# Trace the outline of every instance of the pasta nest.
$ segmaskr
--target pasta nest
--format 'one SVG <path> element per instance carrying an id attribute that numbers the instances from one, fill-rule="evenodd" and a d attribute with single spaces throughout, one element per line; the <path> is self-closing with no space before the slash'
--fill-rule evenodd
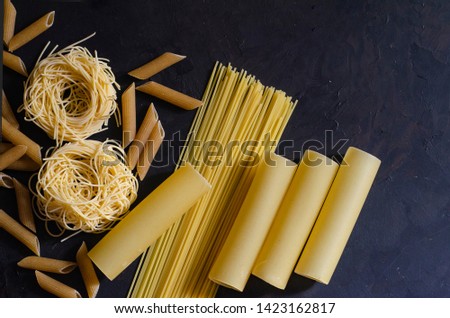
<path id="1" fill-rule="evenodd" d="M 109 60 L 97 57 L 97 51 L 93 55 L 84 47 L 72 45 L 57 52 L 53 52 L 56 48 L 44 59 L 39 60 L 25 83 L 24 102 L 20 109 L 25 111 L 25 120 L 32 121 L 45 131 L 59 146 L 65 141 L 76 141 L 85 139 L 93 134 L 106 129 L 108 120 L 117 109 L 115 85 L 119 89 L 112 71 L 107 62 Z"/>
<path id="2" fill-rule="evenodd" d="M 35 196 L 35 211 L 38 217 L 45 221 L 47 230 L 51 235 L 58 236 L 63 234 L 65 230 L 79 230 L 90 233 L 99 233 L 112 228 L 113 223 L 123 218 L 137 197 L 138 181 L 126 163 L 124 151 L 117 142 L 109 140 L 103 142 L 92 140 L 85 140 L 66 144 L 60 148 L 56 148 L 50 156 L 46 158 L 38 173 L 35 190 L 31 187 Z M 55 221 L 59 230 L 57 234 L 49 230 L 48 221 Z"/>

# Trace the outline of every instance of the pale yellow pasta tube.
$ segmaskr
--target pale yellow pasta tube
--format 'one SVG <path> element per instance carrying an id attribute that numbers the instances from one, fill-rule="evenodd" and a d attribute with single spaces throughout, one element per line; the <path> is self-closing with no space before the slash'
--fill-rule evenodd
<path id="1" fill-rule="evenodd" d="M 203 102 L 194 98 L 172 89 L 160 84 L 153 81 L 150 81 L 146 83 L 137 87 L 137 90 L 156 97 L 167 102 L 179 107 L 187 110 L 191 110 L 199 107 L 203 105 Z"/>
<path id="2" fill-rule="evenodd" d="M 15 178 L 13 180 L 19 215 L 20 220 L 23 225 L 36 234 L 36 228 L 32 208 L 30 193 L 27 187 L 26 187 Z"/>
<path id="3" fill-rule="evenodd" d="M 12 163 L 16 161 L 20 158 L 25 154 L 27 150 L 27 146 L 21 145 L 16 145 L 10 149 L 0 154 L 0 171 L 5 169 Z"/>
<path id="4" fill-rule="evenodd" d="M 6 174 L 2 172 L 0 172 L 0 187 L 11 188 L 9 189 L 14 188 L 14 185 L 13 178 Z"/>
<path id="5" fill-rule="evenodd" d="M 10 143 L 0 143 L 0 153 L 3 153 L 8 150 L 12 148 L 13 146 L 14 148 L 14 145 Z"/>
<path id="6" fill-rule="evenodd" d="M 3 51 L 3 65 L 7 67 L 22 75 L 27 77 L 28 75 L 25 65 L 21 58 L 17 56 L 6 51 Z"/>
<path id="7" fill-rule="evenodd" d="M 100 285 L 100 283 L 96 274 L 95 269 L 90 259 L 87 254 L 88 252 L 85 242 L 83 242 L 76 255 L 76 259 L 81 273 L 87 292 L 89 298 L 95 298 L 98 292 Z"/>
<path id="8" fill-rule="evenodd" d="M 35 256 L 29 256 L 22 259 L 17 265 L 23 268 L 41 271 L 54 273 L 59 274 L 67 274 L 73 271 L 77 267 L 77 263 L 69 261 L 50 258 Z"/>
<path id="9" fill-rule="evenodd" d="M 351 146 L 347 151 L 326 199 L 296 268 L 295 273 L 325 284 L 329 283 L 353 229 L 382 161 L 372 155 Z"/>
<path id="10" fill-rule="evenodd" d="M 148 79 L 161 71 L 182 60 L 187 57 L 169 52 L 167 52 L 147 63 L 136 69 L 128 73 L 129 75 L 142 80 Z"/>
<path id="11" fill-rule="evenodd" d="M 2 90 L 2 116 L 14 127 L 18 129 L 19 128 L 19 124 L 10 105 L 8 100 L 5 94 L 3 88 Z"/>
<path id="12" fill-rule="evenodd" d="M 149 137 L 139 158 L 139 161 L 137 167 L 137 172 L 140 179 L 142 182 L 145 177 L 151 165 L 153 160 L 159 149 L 165 136 L 165 132 L 162 126 L 160 121 L 158 121 L 151 133 Z"/>
<path id="13" fill-rule="evenodd" d="M 88 254 L 91 259 L 102 272 L 111 280 L 115 278 L 132 262 L 151 245 L 176 221 L 206 193 L 211 187 L 207 180 L 188 163 L 176 171 L 142 201 L 102 239 L 98 243 Z"/>
<path id="14" fill-rule="evenodd" d="M 231 230 L 209 274 L 209 278 L 216 283 L 242 292 L 250 276 L 255 261 L 259 251 L 263 244 L 275 216 L 292 179 L 297 167 L 295 163 L 273 153 L 269 153 L 267 158 L 262 161 L 258 167 L 256 174 Z"/>
<path id="15" fill-rule="evenodd" d="M 24 29 L 13 36 L 10 41 L 8 45 L 8 50 L 12 52 L 16 50 L 24 45 L 48 29 L 53 25 L 55 13 L 54 11 L 51 11 Z"/>
<path id="16" fill-rule="evenodd" d="M 291 275 L 302 249 L 308 237 L 338 169 L 338 164 L 329 158 L 311 150 L 306 150 L 290 186 L 275 218 L 267 237 L 255 263 L 252 273 L 277 288 L 284 289 Z"/>
<path id="17" fill-rule="evenodd" d="M 40 165 L 38 164 L 32 160 L 27 156 L 22 157 L 16 161 L 10 164 L 6 169 L 10 170 L 25 171 L 35 171 L 39 169 Z"/>
<path id="18" fill-rule="evenodd" d="M 35 271 L 36 278 L 39 285 L 42 289 L 58 297 L 63 298 L 82 298 L 79 292 L 73 288 L 64 284 L 61 282 L 39 271 Z"/>
<path id="19" fill-rule="evenodd" d="M 40 245 L 38 239 L 35 235 L 20 224 L 11 217 L 5 212 L 0 208 L 0 228 L 2 228 L 26 246 L 37 255 L 39 256 L 40 252 Z"/>
<path id="20" fill-rule="evenodd" d="M 134 140 L 136 133 L 136 111 L 135 88 L 135 83 L 133 82 L 124 92 L 121 97 L 122 103 L 122 117 L 123 121 L 122 126 L 122 147 L 125 148 Z"/>
<path id="21" fill-rule="evenodd" d="M 8 46 L 9 43 L 14 34 L 16 15 L 16 10 L 14 6 L 11 2 L 10 0 L 4 0 L 4 5 L 3 36 L 3 42 Z"/>

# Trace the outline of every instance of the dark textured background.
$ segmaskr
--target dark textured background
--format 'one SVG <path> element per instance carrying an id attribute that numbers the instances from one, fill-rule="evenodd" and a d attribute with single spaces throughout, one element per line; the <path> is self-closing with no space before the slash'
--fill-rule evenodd
<path id="1" fill-rule="evenodd" d="M 16 30 L 20 30 L 50 10 L 56 10 L 55 24 L 50 30 L 17 51 L 30 71 L 47 40 L 64 47 L 95 31 L 97 36 L 83 44 L 103 57 L 107 57 L 123 90 L 133 81 L 126 72 L 167 51 L 188 55 L 186 60 L 154 77 L 157 81 L 200 99 L 215 60 L 246 69 L 266 84 L 282 89 L 300 101 L 282 139 L 295 141 L 295 150 L 299 152 L 308 140 L 315 139 L 325 143 L 325 130 L 331 130 L 335 140 L 348 139 L 346 146 L 353 145 L 372 153 L 382 159 L 382 166 L 330 285 L 326 286 L 293 275 L 285 291 L 277 290 L 252 276 L 243 294 L 220 288 L 219 297 L 450 297 L 450 174 L 449 167 L 450 145 L 449 113 L 450 99 L 450 1 L 163 1 L 32 1 L 14 0 L 18 14 Z M 48 297 L 35 283 L 33 272 L 18 268 L 15 263 L 31 253 L 0 229 L 0 297 Z M 185 137 L 194 115 L 138 93 L 138 115 L 141 119 L 150 101 L 154 100 L 169 139 L 177 130 Z M 85 239 L 91 248 L 100 236 L 80 235 L 64 243 L 47 235 L 40 222 L 38 230 L 43 255 L 73 259 L 80 242 Z M 136 267 L 136 262 L 111 283 L 103 275 L 99 297 L 125 297 Z M 24 78 L 5 68 L 3 87 L 14 108 L 21 104 Z M 140 200 L 173 171 L 173 166 L 166 168 L 153 168 L 139 190 Z M 12 190 L 0 189 L 0 206 L 13 215 L 17 212 Z M 47 149 L 52 141 L 32 124 L 21 121 L 21 126 Z M 94 138 L 120 138 L 120 131 L 111 119 L 109 131 Z M 79 273 L 61 278 L 84 293 Z M 30 174 L 10 172 L 25 183 Z M 286 156 L 298 160 L 299 154 L 287 149 Z M 171 154 L 165 144 L 162 152 L 167 159 Z M 331 149 L 318 149 L 328 155 L 335 155 Z"/>

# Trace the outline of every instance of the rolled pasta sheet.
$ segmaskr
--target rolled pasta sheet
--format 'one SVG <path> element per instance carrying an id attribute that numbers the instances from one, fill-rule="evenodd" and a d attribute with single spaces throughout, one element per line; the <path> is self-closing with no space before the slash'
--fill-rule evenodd
<path id="1" fill-rule="evenodd" d="M 81 298 L 80 293 L 75 289 L 39 271 L 35 271 L 36 278 L 39 285 L 42 289 L 58 297 L 63 298 Z"/>
<path id="2" fill-rule="evenodd" d="M 165 136 L 165 132 L 159 120 L 156 125 L 153 129 L 147 141 L 141 154 L 140 153 L 139 161 L 137 167 L 137 172 L 139 177 L 142 182 L 145 177 L 163 141 Z"/>
<path id="3" fill-rule="evenodd" d="M 50 28 L 54 24 L 55 11 L 51 11 L 24 29 L 13 36 L 10 41 L 8 45 L 8 49 L 12 52 L 16 50 L 32 40 L 42 33 Z"/>
<path id="4" fill-rule="evenodd" d="M 100 283 L 95 271 L 95 269 L 92 262 L 88 256 L 88 251 L 85 242 L 83 242 L 76 255 L 76 259 L 83 279 L 89 298 L 95 298 L 98 292 L 100 285 Z"/>
<path id="5" fill-rule="evenodd" d="M 297 165 L 291 161 L 273 153 L 269 153 L 265 159 L 259 164 L 256 174 L 243 203 L 236 219 L 219 254 L 214 263 L 209 274 L 209 278 L 216 283 L 242 292 L 249 278 L 258 253 L 262 246 L 275 216 L 297 168 Z"/>
<path id="6" fill-rule="evenodd" d="M 5 66 L 22 75 L 26 77 L 28 76 L 28 71 L 27 73 L 26 67 L 24 63 L 21 59 L 21 58 L 17 56 L 6 51 L 3 51 L 3 62 L 4 66 Z"/>
<path id="7" fill-rule="evenodd" d="M 40 256 L 40 246 L 38 238 L 31 232 L 12 218 L 4 211 L 0 208 L 0 228 L 2 228 L 6 231 L 13 236 L 37 255 Z"/>
<path id="8" fill-rule="evenodd" d="M 281 205 L 253 268 L 252 273 L 263 280 L 280 289 L 285 288 L 317 217 L 338 169 L 339 165 L 329 158 L 319 153 L 310 150 L 306 150 Z"/>
<path id="9" fill-rule="evenodd" d="M 14 127 L 18 129 L 19 128 L 19 124 L 10 105 L 5 93 L 4 92 L 3 88 L 2 90 L 2 116 Z"/>
<path id="10" fill-rule="evenodd" d="M 150 81 L 146 83 L 137 87 L 137 90 L 142 92 L 156 97 L 169 103 L 184 109 L 187 110 L 192 110 L 197 108 L 203 105 L 202 101 L 194 98 L 172 89 L 160 84 L 153 81 Z"/>
<path id="11" fill-rule="evenodd" d="M 4 4 L 3 31 L 3 42 L 8 46 L 9 43 L 14 34 L 16 15 L 16 10 L 14 6 L 10 0 L 4 0 Z"/>
<path id="12" fill-rule="evenodd" d="M 27 150 L 27 146 L 21 145 L 17 145 L 12 148 L 0 154 L 0 171 L 5 169 L 11 164 L 21 158 L 25 154 Z"/>
<path id="13" fill-rule="evenodd" d="M 142 201 L 121 221 L 95 245 L 88 255 L 97 267 L 111 280 L 117 277 L 122 271 L 151 245 L 175 222 L 207 192 L 211 187 L 207 180 L 188 163 L 177 170 Z"/>
<path id="14" fill-rule="evenodd" d="M 29 256 L 22 259 L 17 265 L 23 268 L 59 274 L 67 274 L 73 271 L 77 267 L 77 263 L 69 261 L 50 258 L 35 256 Z"/>
<path id="15" fill-rule="evenodd" d="M 121 97 L 122 103 L 122 117 L 123 121 L 122 130 L 123 128 L 122 137 L 122 147 L 125 148 L 134 140 L 136 133 L 136 110 L 135 87 L 134 81 L 124 92 Z"/>
<path id="16" fill-rule="evenodd" d="M 26 187 L 15 178 L 13 180 L 16 197 L 17 205 L 18 206 L 19 218 L 22 224 L 30 230 L 36 234 L 36 228 L 33 213 L 31 200 L 30 193 L 27 187 Z"/>
<path id="17" fill-rule="evenodd" d="M 354 147 L 350 147 L 347 151 L 326 199 L 299 261 L 295 269 L 295 273 L 325 284 L 329 283 L 353 229 L 362 208 L 378 171 L 381 161 L 372 155 Z"/>
<path id="18" fill-rule="evenodd" d="M 169 52 L 167 52 L 147 63 L 136 69 L 128 73 L 129 75 L 142 80 L 148 79 L 161 71 L 186 58 L 186 56 L 176 54 Z"/>
<path id="19" fill-rule="evenodd" d="M 2 172 L 0 172 L 0 187 L 10 188 L 10 189 L 14 188 L 14 183 L 13 178 L 6 174 Z"/>

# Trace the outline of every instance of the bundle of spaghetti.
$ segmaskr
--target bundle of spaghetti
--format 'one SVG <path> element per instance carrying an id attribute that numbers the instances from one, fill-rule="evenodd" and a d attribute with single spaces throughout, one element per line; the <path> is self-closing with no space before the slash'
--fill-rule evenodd
<path id="1" fill-rule="evenodd" d="M 103 142 L 92 140 L 86 140 L 66 144 L 62 147 L 55 149 L 51 155 L 46 158 L 41 168 L 37 174 L 36 186 L 33 192 L 36 199 L 35 203 L 37 216 L 45 221 L 47 230 L 50 234 L 61 235 L 66 230 L 80 230 L 85 232 L 98 233 L 110 229 L 114 223 L 124 217 L 137 196 L 138 182 L 126 163 L 124 153 L 121 147 L 117 142 L 109 140 Z M 48 227 L 48 221 L 55 221 L 59 232 L 54 234 Z"/>
<path id="2" fill-rule="evenodd" d="M 254 176 L 256 165 L 267 148 L 274 150 L 295 107 L 296 103 L 283 92 L 272 87 L 266 87 L 245 71 L 238 72 L 230 66 L 227 67 L 217 63 L 205 91 L 203 98 L 204 106 L 198 110 L 180 158 L 179 165 L 186 161 L 192 164 L 212 185 L 212 190 L 187 212 L 184 217 L 169 230 L 143 255 L 129 293 L 129 297 L 213 297 L 217 290 L 217 285 L 208 279 L 208 273 L 234 221 Z M 221 149 L 214 156 L 214 163 L 205 159 L 205 149 L 210 147 Z"/>
<path id="3" fill-rule="evenodd" d="M 85 139 L 93 134 L 104 130 L 109 118 L 116 112 L 117 106 L 115 85 L 118 90 L 120 86 L 115 82 L 115 77 L 111 69 L 107 64 L 108 60 L 97 56 L 97 51 L 92 55 L 86 48 L 80 46 L 76 43 L 56 52 L 56 46 L 47 57 L 41 60 L 43 51 L 25 84 L 24 103 L 18 110 L 24 110 L 26 120 L 34 122 L 60 145 L 65 141 L 76 141 Z"/>

